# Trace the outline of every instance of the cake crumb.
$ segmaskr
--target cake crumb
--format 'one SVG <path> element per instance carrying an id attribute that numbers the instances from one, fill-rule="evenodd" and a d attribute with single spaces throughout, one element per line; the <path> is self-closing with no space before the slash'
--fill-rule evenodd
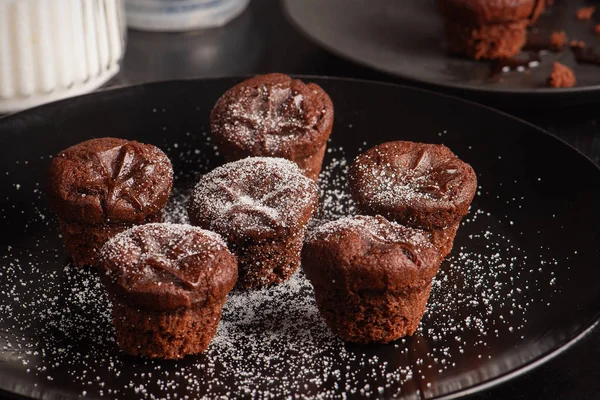
<path id="1" fill-rule="evenodd" d="M 558 62 L 554 62 L 553 65 L 552 71 L 547 81 L 547 86 L 554 88 L 569 88 L 574 86 L 576 82 L 575 74 L 570 68 Z"/>
<path id="2" fill-rule="evenodd" d="M 577 20 L 584 21 L 590 20 L 592 16 L 595 11 L 595 7 L 593 6 L 589 6 L 591 7 L 583 7 L 578 9 L 576 13 Z"/>
<path id="3" fill-rule="evenodd" d="M 565 32 L 563 31 L 552 32 L 550 39 L 551 48 L 556 51 L 559 51 L 563 49 L 568 42 L 568 38 Z"/>
<path id="4" fill-rule="evenodd" d="M 584 41 L 572 40 L 570 43 L 570 47 L 573 49 L 577 48 L 581 48 L 585 47 L 585 43 Z"/>

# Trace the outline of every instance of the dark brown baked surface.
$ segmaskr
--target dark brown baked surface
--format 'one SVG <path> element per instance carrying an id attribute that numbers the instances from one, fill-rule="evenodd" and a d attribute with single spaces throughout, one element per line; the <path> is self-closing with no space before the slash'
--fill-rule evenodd
<path id="1" fill-rule="evenodd" d="M 196 354 L 204 352 L 208 347 L 216 332 L 221 316 L 224 299 L 219 302 L 190 308 L 182 308 L 168 312 L 145 309 L 141 309 L 130 304 L 124 304 L 113 298 L 113 322 L 115 329 L 117 343 L 122 350 L 131 355 L 151 358 L 170 359 L 179 359 L 189 354 Z"/>
<path id="2" fill-rule="evenodd" d="M 240 243 L 247 240 L 256 241 L 289 235 L 303 228 L 317 208 L 319 191 L 317 185 L 303 174 L 296 164 L 283 158 L 252 157 L 223 165 L 208 173 L 201 178 L 192 193 L 189 206 L 189 215 L 192 223 L 219 233 L 230 242 Z"/>
<path id="3" fill-rule="evenodd" d="M 222 302 L 237 280 L 237 259 L 228 249 L 226 244 L 218 234 L 188 225 L 170 224 L 147 224 L 134 227 L 116 236 L 106 243 L 101 251 L 102 277 L 110 293 L 125 304 L 152 310 L 164 311 Z"/>
<path id="4" fill-rule="evenodd" d="M 382 292 L 366 291 L 350 294 L 336 291 L 330 288 L 315 288 L 315 297 L 319 312 L 325 321 L 327 326 L 337 335 L 347 342 L 367 344 L 374 343 L 380 343 L 384 344 L 412 334 L 416 331 L 426 310 L 426 305 L 430 295 L 431 284 L 403 292 Z"/>
<path id="5" fill-rule="evenodd" d="M 387 220 L 380 216 L 355 216 L 343 218 L 322 225 L 308 233 L 302 253 L 303 270 L 314 285 L 326 287 L 334 286 L 349 292 L 368 290 L 383 291 L 403 291 L 428 284 L 435 275 L 442 260 L 440 255 L 433 245 L 431 235 L 424 231 L 407 227 Z"/>
<path id="6" fill-rule="evenodd" d="M 306 84 L 283 74 L 274 73 L 255 77 L 242 82 L 226 92 L 217 102 L 211 113 L 211 132 L 222 154 L 230 161 L 250 156 L 259 156 L 282 157 L 295 161 L 310 174 L 314 174 L 314 170 L 320 170 L 323 155 L 309 162 L 305 159 L 323 152 L 332 129 L 334 114 L 333 105 L 325 90 L 313 83 Z"/>
<path id="7" fill-rule="evenodd" d="M 297 270 L 300 265 L 300 257 L 304 239 L 305 230 L 301 229 L 288 235 L 267 240 L 241 240 L 237 242 L 233 242 L 230 246 L 238 258 L 239 269 L 238 287 L 245 289 L 260 288 L 275 285 L 283 282 L 292 276 Z"/>
<path id="8" fill-rule="evenodd" d="M 434 228 L 427 231 L 431 233 L 433 243 L 438 249 L 441 255 L 445 258 L 451 251 L 453 247 L 455 237 L 460 226 L 460 221 L 455 223 L 444 228 Z"/>
<path id="9" fill-rule="evenodd" d="M 349 183 L 353 198 L 361 213 L 372 215 L 380 214 L 394 221 L 425 229 L 445 228 L 458 222 L 468 211 L 469 206 L 476 192 L 477 185 L 476 174 L 470 165 L 460 160 L 445 146 L 437 144 L 430 144 L 402 141 L 382 143 L 366 151 L 354 160 L 349 173 Z"/>
<path id="10" fill-rule="evenodd" d="M 148 216 L 154 218 L 166 205 L 171 190 L 173 173 L 170 159 L 159 149 L 152 145 L 116 138 L 100 138 L 86 141 L 73 146 L 59 153 L 52 161 L 49 173 L 49 196 L 52 207 L 60 219 L 93 225 L 104 223 L 146 223 Z"/>
<path id="11" fill-rule="evenodd" d="M 545 5 L 545 0 L 437 0 L 438 5 L 444 17 L 455 22 L 473 26 L 481 25 L 516 22 L 526 20 L 533 23 L 544 9 Z"/>

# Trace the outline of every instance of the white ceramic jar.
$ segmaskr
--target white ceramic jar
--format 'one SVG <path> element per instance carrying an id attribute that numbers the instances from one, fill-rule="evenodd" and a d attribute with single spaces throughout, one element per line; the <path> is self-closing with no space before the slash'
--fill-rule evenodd
<path id="1" fill-rule="evenodd" d="M 241 13 L 249 5 L 249 0 L 126 0 L 127 24 L 133 28 L 152 31 L 185 31 L 223 26 Z"/>
<path id="2" fill-rule="evenodd" d="M 119 64 L 123 56 L 125 41 L 124 7 L 121 0 L 0 0 L 0 113 L 11 112 L 67 97 L 89 92 L 99 87 L 119 71 Z"/>

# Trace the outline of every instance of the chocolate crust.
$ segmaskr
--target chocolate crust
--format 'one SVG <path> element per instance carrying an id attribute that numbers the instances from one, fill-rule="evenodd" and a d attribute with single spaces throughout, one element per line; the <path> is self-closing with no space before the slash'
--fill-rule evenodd
<path id="1" fill-rule="evenodd" d="M 426 305 L 430 294 L 431 284 L 404 292 L 381 292 L 363 291 L 352 294 L 341 294 L 337 291 L 315 286 L 315 297 L 318 308 L 328 327 L 337 335 L 347 342 L 366 344 L 373 343 L 380 343 L 384 344 L 412 334 L 416 331 L 421 320 L 426 310 Z"/>
<path id="2" fill-rule="evenodd" d="M 386 291 L 402 292 L 425 286 L 436 274 L 442 259 L 432 242 L 432 236 L 424 231 L 407 227 L 387 220 L 381 216 L 354 216 L 327 223 L 310 232 L 307 237 L 302 253 L 303 269 L 313 284 L 324 287 L 333 286 L 342 288 L 348 292 L 371 291 Z"/>
<path id="3" fill-rule="evenodd" d="M 49 188 L 48 192 L 51 205 L 58 217 L 64 220 L 88 224 L 115 223 L 144 223 L 149 217 L 158 213 L 165 207 L 171 190 L 173 173 L 171 163 L 167 156 L 155 146 L 117 138 L 98 138 L 79 143 L 59 153 L 52 161 L 49 172 Z"/>
<path id="4" fill-rule="evenodd" d="M 382 215 L 389 219 L 407 225 L 429 230 L 434 229 L 443 229 L 459 222 L 463 216 L 467 214 L 469 206 L 476 192 L 477 184 L 476 174 L 470 165 L 460 160 L 446 146 L 435 144 L 428 144 L 404 141 L 383 143 L 370 149 L 356 158 L 351 166 L 348 178 L 352 196 L 359 210 L 368 215 Z"/>
<path id="5" fill-rule="evenodd" d="M 189 354 L 196 354 L 204 352 L 208 347 L 216 332 L 221 316 L 224 299 L 219 302 L 204 306 L 199 306 L 188 309 L 179 309 L 168 313 L 145 309 L 140 309 L 113 298 L 113 322 L 115 329 L 117 342 L 122 351 L 132 355 L 151 358 L 170 359 L 179 359 Z"/>
<path id="6" fill-rule="evenodd" d="M 447 227 L 440 229 L 431 229 L 430 232 L 432 236 L 432 241 L 443 257 L 446 257 L 451 251 L 453 247 L 453 243 L 460 225 L 460 221 Z"/>
<path id="7" fill-rule="evenodd" d="M 249 240 L 242 243 L 232 243 L 232 249 L 238 257 L 239 267 L 238 287 L 248 289 L 266 287 L 280 283 L 290 278 L 300 265 L 300 256 L 304 238 L 304 228 L 297 233 L 292 234 L 275 239 L 260 241 Z"/>
<path id="8" fill-rule="evenodd" d="M 157 223 L 137 226 L 119 234 L 106 243 L 101 251 L 101 261 L 102 279 L 110 293 L 118 298 L 120 302 L 134 307 L 160 311 L 166 311 L 221 302 L 235 284 L 238 275 L 237 260 L 228 249 L 226 244 L 218 234 L 188 225 Z"/>

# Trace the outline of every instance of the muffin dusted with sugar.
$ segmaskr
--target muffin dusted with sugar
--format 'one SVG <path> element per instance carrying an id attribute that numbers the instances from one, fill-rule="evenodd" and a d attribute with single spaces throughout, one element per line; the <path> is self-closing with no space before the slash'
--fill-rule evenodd
<path id="1" fill-rule="evenodd" d="M 282 157 L 295 162 L 312 180 L 317 180 L 322 164 L 327 142 L 332 130 L 334 113 L 332 101 L 324 90 L 313 82 L 307 84 L 283 74 L 273 73 L 252 78 L 242 82 L 226 92 L 217 102 L 211 113 L 211 132 L 220 151 L 229 162 L 251 156 Z"/>
<path id="2" fill-rule="evenodd" d="M 215 233 L 187 225 L 153 223 L 132 228 L 119 234 L 105 244 L 101 252 L 101 276 L 110 296 L 113 307 L 113 321 L 119 346 L 124 351 L 130 354 L 154 358 L 177 359 L 186 355 L 204 352 L 216 332 L 227 293 L 234 287 L 237 277 L 237 261 L 221 237 Z"/>
<path id="3" fill-rule="evenodd" d="M 298 269 L 306 224 L 317 208 L 319 191 L 317 185 L 303 174 L 295 163 L 281 158 L 253 157 L 226 164 L 203 176 L 194 189 L 189 204 L 189 216 L 192 223 L 206 229 L 212 230 L 222 235 L 238 258 L 239 264 L 239 283 L 241 287 L 250 288 L 262 287 L 282 282 L 292 275 Z"/>
<path id="4" fill-rule="evenodd" d="M 476 174 L 471 166 L 461 160 L 445 146 L 404 141 L 382 143 L 366 151 L 355 159 L 349 171 L 349 183 L 353 198 L 361 213 L 371 215 L 380 215 L 404 225 L 427 230 L 432 233 L 434 242 L 444 257 L 450 252 L 461 220 L 466 215 L 477 188 Z"/>
<path id="5" fill-rule="evenodd" d="M 303 269 L 314 288 L 317 305 L 320 313 L 331 330 L 345 341 L 363 343 L 386 343 L 414 333 L 425 311 L 430 292 L 432 280 L 438 270 L 442 257 L 432 244 L 430 235 L 426 232 L 410 228 L 391 222 L 380 216 L 354 216 L 324 224 L 309 233 L 302 254 Z"/>
<path id="6" fill-rule="evenodd" d="M 162 212 L 167 203 L 172 186 L 173 171 L 170 160 L 161 150 L 154 146 L 118 138 L 98 138 L 79 143 L 59 153 L 52 161 L 49 173 L 49 187 L 48 191 L 51 207 L 58 216 L 65 246 L 75 265 L 97 265 L 99 249 L 109 238 L 135 225 L 162 220 Z"/>

